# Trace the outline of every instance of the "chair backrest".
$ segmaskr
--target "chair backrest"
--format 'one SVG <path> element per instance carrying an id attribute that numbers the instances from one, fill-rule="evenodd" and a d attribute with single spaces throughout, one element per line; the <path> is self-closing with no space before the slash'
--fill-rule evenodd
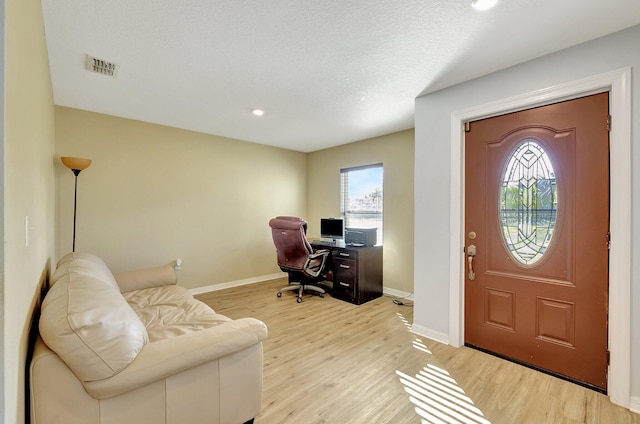
<path id="1" fill-rule="evenodd" d="M 309 255 L 314 252 L 306 237 L 307 222 L 302 218 L 286 216 L 279 216 L 268 221 L 272 231 L 272 238 L 277 251 L 278 264 L 283 271 L 303 271 Z"/>

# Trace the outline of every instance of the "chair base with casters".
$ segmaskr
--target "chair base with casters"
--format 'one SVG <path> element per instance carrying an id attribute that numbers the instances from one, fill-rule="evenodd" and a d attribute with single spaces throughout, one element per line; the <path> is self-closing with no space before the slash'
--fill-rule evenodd
<path id="1" fill-rule="evenodd" d="M 318 294 L 320 298 L 324 298 L 326 291 L 322 288 L 310 281 L 304 281 L 304 279 L 299 279 L 303 281 L 296 281 L 297 279 L 291 275 L 289 275 L 289 285 L 285 287 L 280 289 L 277 293 L 278 298 L 282 297 L 282 293 L 286 291 L 297 291 L 297 297 L 296 301 L 301 304 L 304 291 L 310 291 Z"/>
<path id="2" fill-rule="evenodd" d="M 306 285 L 299 283 L 291 283 L 293 284 L 279 290 L 277 294 L 277 298 L 282 296 L 282 292 L 287 291 L 293 291 L 298 290 L 297 298 L 297 302 L 300 303 L 302 302 L 302 296 L 304 291 L 313 291 L 319 294 L 319 297 L 324 298 L 325 294 L 325 290 L 317 286 L 313 285 Z"/>

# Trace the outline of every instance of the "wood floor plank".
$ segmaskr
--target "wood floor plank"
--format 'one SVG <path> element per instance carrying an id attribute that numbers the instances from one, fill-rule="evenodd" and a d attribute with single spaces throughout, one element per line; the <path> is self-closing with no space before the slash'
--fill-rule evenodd
<path id="1" fill-rule="evenodd" d="M 264 385 L 262 411 L 255 424 L 301 423 L 305 424 L 440 423 L 463 424 L 578 424 L 640 424 L 640 416 L 611 403 L 605 395 L 469 348 L 454 348 L 414 334 L 409 331 L 413 316 L 412 307 L 395 305 L 388 296 L 358 306 L 327 296 L 305 295 L 303 303 L 297 304 L 293 292 L 284 292 L 282 298 L 275 297 L 278 289 L 286 285 L 286 279 L 281 279 L 212 292 L 196 296 L 219 313 L 235 318 L 254 317 L 266 322 L 270 335 L 264 342 Z"/>

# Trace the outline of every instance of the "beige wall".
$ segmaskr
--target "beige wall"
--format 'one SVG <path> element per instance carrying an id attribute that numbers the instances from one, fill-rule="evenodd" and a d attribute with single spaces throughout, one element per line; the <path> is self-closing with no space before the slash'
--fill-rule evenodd
<path id="1" fill-rule="evenodd" d="M 183 259 L 183 270 L 178 274 L 180 283 L 188 288 L 240 281 L 280 273 L 275 260 L 275 252 L 268 223 L 271 217 L 281 214 L 306 215 L 307 158 L 303 153 L 62 107 L 56 107 L 56 151 L 59 156 L 89 157 L 94 162 L 78 177 L 78 195 L 76 251 L 89 251 L 102 257 L 115 272 L 167 263 L 177 258 Z M 57 161 L 58 191 L 58 257 L 71 250 L 73 215 L 73 173 Z"/>
<path id="2" fill-rule="evenodd" d="M 53 161 L 54 153 L 54 110 L 40 0 L 7 0 L 6 5 L 6 58 L 5 171 L 5 203 L 4 310 L 4 423 L 25 423 L 25 373 L 29 328 L 41 285 L 48 275 L 54 251 L 55 178 Z M 25 219 L 28 215 L 29 222 L 29 244 L 25 243 Z"/>
<path id="3" fill-rule="evenodd" d="M 380 162 L 384 164 L 385 192 L 384 287 L 411 293 L 413 289 L 413 130 L 398 133 L 307 154 L 152 124 L 56 106 L 56 152 L 58 156 L 77 156 L 93 159 L 91 166 L 79 175 L 76 250 L 97 253 L 115 271 L 151 266 L 181 258 L 184 268 L 179 274 L 180 283 L 189 289 L 258 279 L 279 273 L 267 220 L 276 215 L 293 215 L 306 217 L 310 224 L 309 235 L 317 238 L 319 217 L 339 215 L 339 168 Z M 57 258 L 71 250 L 73 215 L 73 174 L 57 160 Z"/>
<path id="4" fill-rule="evenodd" d="M 379 163 L 383 163 L 384 173 L 384 244 L 383 263 L 384 271 L 383 282 L 385 289 L 391 289 L 409 293 L 413 293 L 413 283 L 414 173 L 414 130 L 400 132 L 319 151 L 308 154 L 308 189 L 309 193 L 307 204 L 309 227 L 309 236 L 319 237 L 319 221 L 321 217 L 332 217 L 340 215 L 340 169 L 357 166 Z"/>

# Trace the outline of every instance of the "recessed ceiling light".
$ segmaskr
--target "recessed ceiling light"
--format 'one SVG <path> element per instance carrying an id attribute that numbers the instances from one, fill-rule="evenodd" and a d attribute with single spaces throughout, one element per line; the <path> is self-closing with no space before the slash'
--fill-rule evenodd
<path id="1" fill-rule="evenodd" d="M 497 4 L 497 0 L 472 0 L 472 7 L 477 10 L 482 11 L 487 10 L 493 7 Z"/>
<path id="2" fill-rule="evenodd" d="M 256 116 L 263 116 L 264 114 L 264 110 L 255 108 L 253 109 L 252 110 L 252 114 Z"/>

